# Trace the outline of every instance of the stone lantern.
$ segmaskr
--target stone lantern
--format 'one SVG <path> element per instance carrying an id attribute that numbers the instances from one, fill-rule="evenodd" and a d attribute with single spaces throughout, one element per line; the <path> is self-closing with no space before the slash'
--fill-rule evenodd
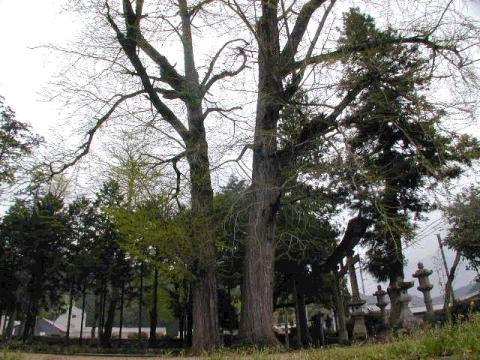
<path id="1" fill-rule="evenodd" d="M 358 340 L 367 340 L 368 335 L 365 323 L 365 315 L 363 311 L 362 306 L 367 302 L 361 298 L 358 286 L 358 281 L 356 275 L 355 267 L 355 263 L 360 261 L 359 257 L 358 255 L 354 256 L 351 253 L 347 258 L 346 268 L 349 274 L 352 292 L 352 297 L 349 303 L 349 307 L 351 307 L 351 317 L 353 321 L 354 326 L 352 335 L 353 339 Z"/>
<path id="2" fill-rule="evenodd" d="M 409 330 L 420 325 L 422 321 L 414 316 L 409 307 L 409 304 L 411 300 L 411 296 L 408 294 L 408 290 L 414 286 L 414 282 L 405 282 L 400 276 L 396 282 L 396 288 L 399 293 L 399 297 L 397 301 L 400 303 L 400 311 L 399 320 L 398 324 L 393 324 L 393 326 L 397 326 L 403 329 Z"/>
<path id="3" fill-rule="evenodd" d="M 385 326 L 389 325 L 388 324 L 388 321 L 386 311 L 386 307 L 388 303 L 386 299 L 387 292 L 382 289 L 381 285 L 377 285 L 377 291 L 373 294 L 377 299 L 377 301 L 376 306 L 380 308 L 382 321 Z"/>
<path id="4" fill-rule="evenodd" d="M 412 276 L 418 279 L 420 285 L 416 288 L 423 293 L 424 300 L 426 308 L 427 317 L 431 319 L 433 316 L 434 312 L 431 295 L 431 291 L 433 287 L 429 280 L 429 276 L 433 273 L 431 272 L 433 271 L 425 269 L 423 263 L 419 262 L 418 265 L 418 269 Z"/>

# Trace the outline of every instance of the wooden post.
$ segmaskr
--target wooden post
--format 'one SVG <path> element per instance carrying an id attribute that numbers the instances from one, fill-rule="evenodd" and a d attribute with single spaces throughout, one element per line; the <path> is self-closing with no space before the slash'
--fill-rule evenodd
<path id="1" fill-rule="evenodd" d="M 455 301 L 454 293 L 453 291 L 452 284 L 448 284 L 449 272 L 448 265 L 447 263 L 445 254 L 442 240 L 440 234 L 436 234 L 442 258 L 446 276 L 447 280 L 447 286 L 449 286 L 449 288 L 446 292 L 446 293 L 447 298 L 449 294 L 450 294 L 450 297 L 449 299 L 448 297 L 445 302 L 449 302 L 450 299 L 451 298 L 452 303 L 456 302 Z"/>

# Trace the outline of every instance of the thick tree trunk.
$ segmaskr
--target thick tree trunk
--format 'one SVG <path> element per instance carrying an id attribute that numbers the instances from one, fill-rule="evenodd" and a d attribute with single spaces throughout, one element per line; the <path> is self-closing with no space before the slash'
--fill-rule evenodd
<path id="1" fill-rule="evenodd" d="M 288 349 L 290 346 L 289 332 L 288 313 L 287 307 L 285 307 L 284 310 L 284 327 L 285 343 L 285 347 Z"/>
<path id="2" fill-rule="evenodd" d="M 249 212 L 248 232 L 245 247 L 244 273 L 242 297 L 242 306 L 240 326 L 240 337 L 243 343 L 250 344 L 275 346 L 279 343 L 273 332 L 273 293 L 275 246 L 275 230 L 276 216 L 280 203 L 282 183 L 280 169 L 280 159 L 276 156 L 277 150 L 277 126 L 280 114 L 283 91 L 281 77 L 278 73 L 280 51 L 276 2 L 262 2 L 262 17 L 257 23 L 257 37 L 259 44 L 258 66 L 259 70 L 258 92 L 254 141 L 252 171 L 252 205 Z"/>
<path id="3" fill-rule="evenodd" d="M 35 296 L 35 298 L 30 300 L 29 304 L 25 318 L 22 337 L 22 340 L 25 341 L 30 338 L 33 337 L 35 329 L 37 313 L 38 313 L 38 300 Z"/>
<path id="4" fill-rule="evenodd" d="M 2 334 L 2 338 L 6 337 L 5 336 L 6 327 L 7 323 L 8 309 L 5 309 L 5 313 L 2 312 L 3 316 L 1 334 Z"/>
<path id="5" fill-rule="evenodd" d="M 271 152 L 268 148 L 275 145 L 271 144 L 262 144 L 260 149 L 254 153 L 254 175 L 252 185 L 253 196 L 252 205 L 249 216 L 248 234 L 245 245 L 244 274 L 242 292 L 242 307 L 240 325 L 240 336 L 243 343 L 261 345 L 279 345 L 273 331 L 273 291 L 275 248 L 275 218 L 278 206 L 280 195 L 279 187 L 277 183 L 279 177 L 273 159 L 260 155 L 265 151 Z M 268 142 L 273 141 L 270 136 Z"/>
<path id="6" fill-rule="evenodd" d="M 189 146 L 191 151 L 187 156 L 190 167 L 191 183 L 191 196 L 193 219 L 192 229 L 193 233 L 194 248 L 197 255 L 197 261 L 195 271 L 196 279 L 192 285 L 193 329 L 192 350 L 196 353 L 213 348 L 221 344 L 218 315 L 218 307 L 216 275 L 216 252 L 213 227 L 211 223 L 211 216 L 213 209 L 213 191 L 211 183 L 208 154 L 208 148 L 203 123 L 197 120 L 202 117 L 201 107 L 196 106 L 188 108 L 188 115 L 189 125 L 192 136 Z"/>
<path id="7" fill-rule="evenodd" d="M 397 289 L 395 285 L 400 278 L 403 282 L 404 276 L 403 254 L 401 246 L 401 240 L 396 240 L 395 242 L 391 241 L 389 243 L 388 251 L 390 255 L 390 264 L 388 270 L 389 273 L 390 289 Z M 388 294 L 390 299 L 391 306 L 389 322 L 392 327 L 396 327 L 399 323 L 400 319 L 401 308 L 401 304 L 398 300 L 400 295 L 399 291 L 395 290 L 390 290 Z"/>
<path id="8" fill-rule="evenodd" d="M 187 109 L 188 130 L 165 104 L 160 99 L 137 52 L 138 48 L 147 48 L 138 25 L 143 14 L 134 12 L 131 2 L 124 0 L 123 2 L 126 13 L 127 37 L 123 33 L 109 16 L 108 20 L 117 33 L 117 38 L 141 78 L 143 87 L 148 91 L 152 104 L 181 137 L 185 143 L 186 155 L 190 169 L 192 216 L 192 237 L 198 258 L 194 268 L 195 282 L 193 286 L 193 351 L 198 352 L 218 346 L 220 342 L 217 307 L 216 270 L 216 256 L 214 236 L 210 218 L 213 210 L 213 192 L 210 175 L 210 168 L 204 124 L 205 118 L 202 107 L 202 103 L 205 93 L 205 87 L 200 83 L 195 64 L 193 42 L 191 30 L 191 21 L 195 13 L 186 0 L 177 0 L 178 7 L 181 20 L 181 43 L 183 48 L 185 76 L 179 75 L 163 56 L 154 56 L 157 63 L 162 69 L 162 78 L 183 95 L 181 97 Z M 142 5 L 136 7 L 136 11 L 141 11 Z M 137 5 L 143 3 L 139 1 Z"/>
<path id="9" fill-rule="evenodd" d="M 296 280 L 293 280 L 293 292 L 295 301 L 295 305 L 297 326 L 297 332 L 298 344 L 300 347 L 309 345 L 311 341 L 308 325 L 308 321 L 306 313 L 305 304 L 305 299 L 304 294 L 299 291 Z"/>
<path id="10" fill-rule="evenodd" d="M 182 344 L 183 347 L 184 345 L 184 333 L 185 319 L 185 315 L 186 314 L 182 313 L 179 319 L 179 339 Z"/>
<path id="11" fill-rule="evenodd" d="M 95 297 L 95 304 L 94 317 L 91 330 L 91 339 L 95 339 L 96 335 L 96 330 L 98 325 L 98 321 L 100 312 L 101 300 L 101 296 L 98 294 L 96 294 Z"/>
<path id="12" fill-rule="evenodd" d="M 154 347 L 157 341 L 156 337 L 156 333 L 158 316 L 158 270 L 155 266 L 154 272 L 153 295 L 153 305 L 150 311 L 150 327 L 149 346 Z"/>
<path id="13" fill-rule="evenodd" d="M 0 327 L 1 335 L 3 336 L 4 331 L 5 327 L 6 317 L 7 316 L 7 312 L 4 306 L 3 302 L 1 302 L 0 307 Z"/>

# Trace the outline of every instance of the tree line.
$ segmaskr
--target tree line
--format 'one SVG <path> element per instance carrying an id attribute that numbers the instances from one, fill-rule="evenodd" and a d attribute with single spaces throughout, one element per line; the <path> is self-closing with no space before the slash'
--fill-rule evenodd
<path id="1" fill-rule="evenodd" d="M 170 166 L 174 191 L 165 197 L 146 196 L 134 197 L 142 182 L 125 182 L 122 206 L 108 206 L 107 219 L 114 219 L 121 238 L 119 249 L 144 264 L 151 260 L 180 275 L 184 297 L 189 299 L 188 316 L 180 316 L 188 324 L 194 352 L 220 345 L 224 319 L 233 327 L 238 326 L 241 343 L 270 346 L 279 343 L 272 330 L 274 308 L 287 304 L 295 293 L 295 302 L 333 301 L 335 271 L 344 258 L 358 243 L 367 248 L 369 271 L 380 281 L 388 280 L 391 286 L 404 277 L 403 247 L 414 238 L 416 220 L 435 206 L 427 192 L 442 182 L 455 179 L 480 156 L 477 138 L 443 129 L 452 109 L 432 96 L 432 89 L 445 80 L 461 81 L 475 90 L 475 59 L 472 50 L 479 31 L 448 2 L 437 8 L 421 3 L 437 17 L 435 23 L 426 18 L 404 29 L 377 25 L 375 18 L 358 9 L 343 9 L 340 23 L 330 22 L 337 1 L 311 0 L 286 4 L 282 1 L 173 1 L 171 10 L 141 0 L 120 2 L 79 1 L 75 10 L 98 23 L 98 32 L 86 34 L 90 40 L 78 54 L 84 65 L 95 63 L 115 80 L 103 86 L 116 94 L 101 102 L 88 90 L 77 90 L 73 95 L 98 105 L 95 120 L 71 161 L 50 164 L 54 173 L 63 172 L 87 155 L 97 131 L 120 116 L 128 124 L 141 126 L 169 146 L 142 157 L 147 172 L 128 167 L 132 179 L 161 177 L 154 169 Z M 257 103 L 251 122 L 254 131 L 252 143 L 245 143 L 237 162 L 250 150 L 252 154 L 251 179 L 248 183 L 230 182 L 233 192 L 213 193 L 210 134 L 205 122 L 215 115 L 223 121 L 234 120 L 240 106 L 226 107 L 219 89 L 251 69 L 256 72 L 253 81 Z M 242 28 L 243 38 L 228 39 L 203 66 L 196 65 L 199 58 L 204 60 L 196 49 L 195 37 L 220 29 Z M 174 65 L 152 35 L 162 23 L 176 36 L 170 47 L 181 49 L 183 65 Z M 333 226 L 333 217 L 346 208 L 352 216 L 342 228 Z M 398 314 L 397 294 L 392 293 L 392 324 Z M 232 201 L 219 212 L 217 200 L 226 197 Z M 179 197 L 186 181 L 190 193 L 186 202 Z M 240 288 L 240 299 L 234 303 L 231 290 Z M 224 318 L 224 307 L 240 306 Z M 333 36 L 326 23 L 339 25 Z M 26 307 L 37 308 L 39 299 Z M 340 232 L 345 233 L 340 242 L 336 241 Z M 297 324 L 305 323 L 300 313 Z M 219 68 L 220 62 L 230 67 Z"/>

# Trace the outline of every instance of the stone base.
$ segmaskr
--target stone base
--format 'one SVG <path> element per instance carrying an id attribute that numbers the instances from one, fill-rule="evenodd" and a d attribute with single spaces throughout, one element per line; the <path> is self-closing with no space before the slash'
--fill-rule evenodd
<path id="1" fill-rule="evenodd" d="M 424 314 L 423 319 L 424 322 L 430 323 L 432 324 L 436 322 L 435 314 L 427 312 L 427 313 Z"/>
<path id="2" fill-rule="evenodd" d="M 403 303 L 402 306 L 401 312 L 399 318 L 399 324 L 402 329 L 409 330 L 420 326 L 423 322 L 422 320 L 414 316 L 407 304 Z"/>
<path id="3" fill-rule="evenodd" d="M 365 320 L 363 311 L 359 310 L 358 310 L 351 314 L 354 323 L 353 330 L 353 335 L 352 333 L 353 340 L 366 340 L 368 337 L 367 329 L 365 324 Z"/>

